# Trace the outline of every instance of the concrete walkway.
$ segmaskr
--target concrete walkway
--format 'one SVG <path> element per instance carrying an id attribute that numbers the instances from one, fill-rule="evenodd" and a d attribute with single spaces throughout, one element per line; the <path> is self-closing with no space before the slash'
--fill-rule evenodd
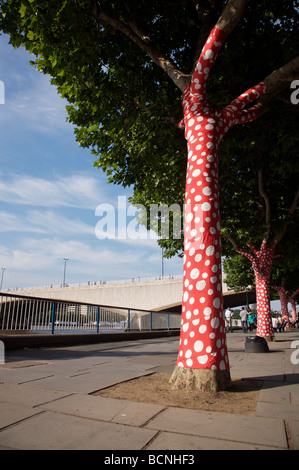
<path id="1" fill-rule="evenodd" d="M 244 334 L 239 331 L 227 335 L 232 378 L 256 378 L 264 381 L 254 416 L 239 415 L 217 412 L 199 411 L 105 398 L 89 394 L 107 386 L 157 371 L 172 371 L 175 364 L 178 348 L 178 338 L 163 338 L 56 348 L 6 351 L 5 364 L 0 365 L 0 449 L 50 450 L 63 449 L 73 450 L 88 449 L 105 450 L 108 458 L 112 458 L 113 451 L 122 450 L 131 451 L 146 450 L 141 459 L 143 463 L 149 458 L 150 451 L 169 450 L 189 451 L 204 450 L 271 450 L 299 449 L 299 363 L 299 349 L 291 349 L 292 341 L 299 341 L 299 329 L 288 332 L 275 334 L 277 341 L 269 345 L 270 353 L 245 353 Z"/>

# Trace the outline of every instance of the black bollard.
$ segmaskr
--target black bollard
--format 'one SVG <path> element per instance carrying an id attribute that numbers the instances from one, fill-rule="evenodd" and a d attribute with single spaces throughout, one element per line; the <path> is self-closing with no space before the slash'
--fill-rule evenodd
<path id="1" fill-rule="evenodd" d="M 245 348 L 245 352 L 249 352 L 260 353 L 269 352 L 269 350 L 267 342 L 264 338 L 257 336 L 248 336 L 247 338 L 246 336 Z"/>

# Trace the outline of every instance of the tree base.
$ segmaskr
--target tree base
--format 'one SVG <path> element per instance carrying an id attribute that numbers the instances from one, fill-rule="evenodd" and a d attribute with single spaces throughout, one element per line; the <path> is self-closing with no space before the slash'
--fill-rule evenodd
<path id="1" fill-rule="evenodd" d="M 185 389 L 202 391 L 207 392 L 216 392 L 228 390 L 232 387 L 231 379 L 229 370 L 221 370 L 199 369 L 189 369 L 181 367 L 176 366 L 170 379 L 170 383 L 173 389 Z"/>
<path id="2" fill-rule="evenodd" d="M 275 342 L 276 340 L 275 336 L 264 336 L 263 338 L 268 342 Z"/>

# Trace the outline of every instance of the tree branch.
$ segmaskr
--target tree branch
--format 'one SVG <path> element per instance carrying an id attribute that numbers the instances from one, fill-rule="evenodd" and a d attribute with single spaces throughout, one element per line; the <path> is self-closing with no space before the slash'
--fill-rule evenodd
<path id="1" fill-rule="evenodd" d="M 257 107 L 259 108 L 260 115 L 268 111 L 270 101 L 282 92 L 286 88 L 287 88 L 292 81 L 299 78 L 299 55 L 293 59 L 281 67 L 275 70 L 264 79 L 264 82 L 267 90 L 266 94 L 259 99 L 257 103 Z"/>
<path id="2" fill-rule="evenodd" d="M 116 30 L 121 32 L 131 40 L 152 59 L 154 63 L 161 67 L 168 75 L 179 89 L 183 92 L 188 84 L 191 80 L 191 74 L 185 74 L 151 42 L 150 38 L 142 32 L 140 28 L 133 22 L 127 24 L 107 14 L 98 1 L 99 0 L 84 0 L 90 5 L 93 10 L 95 17 L 99 19 Z M 242 110 L 243 116 L 242 122 L 247 122 L 254 119 L 267 110 L 269 101 L 275 96 L 288 86 L 289 82 L 293 80 L 299 70 L 299 56 L 294 59 L 280 68 L 271 73 L 264 81 L 267 88 L 267 92 L 266 96 L 260 98 L 256 106 L 248 110 Z M 215 26 L 228 35 L 231 33 L 239 22 L 242 16 L 248 0 L 228 0 Z M 211 16 L 208 11 L 204 11 L 199 2 L 196 2 L 197 9 L 203 16 L 205 30 L 211 21 Z M 202 41 L 207 31 L 203 31 L 199 39 L 198 48 Z M 260 113 L 255 113 L 258 107 Z"/>
<path id="3" fill-rule="evenodd" d="M 249 259 L 252 263 L 253 264 L 257 262 L 258 253 L 252 245 L 248 244 L 246 245 L 255 253 L 254 255 L 240 248 L 239 247 L 235 239 L 230 235 L 225 235 L 225 238 L 231 243 L 234 248 L 236 252 L 244 256 Z"/>
<path id="4" fill-rule="evenodd" d="M 256 256 L 241 249 L 237 249 L 236 252 L 244 256 L 249 259 L 252 263 L 253 268 L 255 268 L 257 264 L 257 260 Z"/>
<path id="5" fill-rule="evenodd" d="M 193 0 L 194 5 L 197 12 L 201 20 L 201 29 L 197 39 L 197 44 L 194 57 L 194 63 L 193 72 L 195 68 L 199 57 L 201 52 L 212 29 L 217 19 L 213 13 L 216 8 L 216 0 L 211 0 L 208 2 L 203 2 L 200 0 Z"/>
<path id="6" fill-rule="evenodd" d="M 237 251 L 239 250 L 239 247 L 235 239 L 230 235 L 225 235 L 225 237 L 232 245 L 236 252 Z"/>
<path id="7" fill-rule="evenodd" d="M 216 28 L 217 27 L 228 34 L 228 35 L 232 32 L 239 22 L 242 16 L 244 11 L 247 4 L 247 0 L 229 0 L 227 4 L 224 8 L 216 24 Z"/>
<path id="8" fill-rule="evenodd" d="M 190 92 L 195 95 L 198 94 L 198 90 L 200 87 L 200 95 L 204 97 L 203 102 L 207 100 L 206 93 L 206 85 L 213 66 L 216 60 L 222 46 L 228 35 L 238 23 L 242 15 L 247 2 L 247 0 L 228 0 L 228 1 L 221 14 L 216 24 L 212 29 L 207 39 L 204 44 L 192 74 L 190 88 Z"/>
<path id="9" fill-rule="evenodd" d="M 264 188 L 263 183 L 263 173 L 262 169 L 259 169 L 258 174 L 258 182 L 259 192 L 263 199 L 264 199 L 265 205 L 265 212 L 266 232 L 266 242 L 269 240 L 270 236 L 271 227 L 270 210 L 270 201 L 269 197 Z"/>
<path id="10" fill-rule="evenodd" d="M 276 247 L 281 240 L 285 234 L 288 228 L 289 224 L 289 218 L 292 216 L 296 209 L 299 203 L 299 187 L 292 202 L 292 203 L 290 207 L 284 224 L 283 227 L 279 233 L 274 236 L 273 245 L 274 246 Z"/>
<path id="11" fill-rule="evenodd" d="M 255 256 L 259 256 L 259 252 L 255 247 L 255 246 L 250 243 L 247 243 L 247 246 L 254 252 Z"/>
<path id="12" fill-rule="evenodd" d="M 154 63 L 161 67 L 168 75 L 179 89 L 183 92 L 190 81 L 191 76 L 180 71 L 171 60 L 162 54 L 160 50 L 155 47 L 148 36 L 143 35 L 136 25 L 133 28 L 129 25 L 107 14 L 99 4 L 97 0 L 86 0 L 88 4 L 92 7 L 95 17 L 99 19 L 116 30 L 124 34 L 142 50 L 147 53 Z"/>
<path id="13" fill-rule="evenodd" d="M 288 297 L 289 301 L 295 298 L 296 296 L 299 292 L 299 288 L 297 288 L 294 292 L 293 294 L 292 294 Z"/>

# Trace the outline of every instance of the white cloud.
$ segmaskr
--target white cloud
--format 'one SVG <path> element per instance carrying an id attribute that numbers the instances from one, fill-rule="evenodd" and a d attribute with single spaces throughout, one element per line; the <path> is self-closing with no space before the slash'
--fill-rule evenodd
<path id="1" fill-rule="evenodd" d="M 37 130 L 44 133 L 59 132 L 69 126 L 66 122 L 66 111 L 65 107 L 68 102 L 59 96 L 55 87 L 51 85 L 49 76 L 44 75 L 36 70 L 30 65 L 29 61 L 34 60 L 34 56 L 30 56 L 23 48 L 13 50 L 12 46 L 7 46 L 8 37 L 5 35 L 0 37 L 1 51 L 1 79 L 5 85 L 5 105 L 1 107 L 0 118 L 1 124 L 17 126 L 23 125 L 24 127 Z"/>
<path id="2" fill-rule="evenodd" d="M 28 239 L 23 241 L 23 248 L 25 252 L 36 252 L 40 253 L 41 257 L 45 256 L 53 261 L 67 258 L 73 262 L 82 263 L 92 269 L 96 268 L 97 269 L 101 266 L 108 270 L 108 266 L 111 267 L 123 263 L 132 265 L 138 261 L 142 255 L 142 253 L 135 250 L 134 254 L 131 250 L 125 251 L 118 251 L 114 249 L 102 248 L 100 244 L 96 247 L 93 247 L 86 243 L 76 240 L 64 240 L 52 238 L 45 238 L 40 240 Z"/>
<path id="3" fill-rule="evenodd" d="M 104 198 L 99 188 L 100 184 L 98 179 L 80 174 L 75 174 L 68 177 L 59 177 L 55 180 L 51 180 L 23 175 L 13 175 L 9 176 L 1 174 L 0 177 L 0 200 L 7 203 L 48 207 L 61 207 L 63 206 L 94 209 L 99 202 Z"/>
<path id="4" fill-rule="evenodd" d="M 0 211 L 0 222 L 1 220 L 0 228 L 0 232 L 28 232 L 43 233 L 42 229 L 28 224 L 28 223 L 24 217 L 20 217 L 11 213 L 8 213 L 4 211 Z"/>
<path id="5" fill-rule="evenodd" d="M 85 282 L 88 280 L 105 280 L 117 277 L 123 279 L 128 277 L 128 272 L 135 270 L 135 266 L 139 266 L 144 255 L 144 251 L 138 250 L 131 251 L 129 250 L 116 251 L 115 249 L 102 248 L 100 245 L 96 248 L 77 240 L 62 240 L 53 238 L 33 239 L 23 239 L 21 246 L 16 248 L 0 247 L 0 265 L 6 267 L 6 277 L 14 272 L 13 276 L 15 279 L 18 272 L 18 278 L 23 280 L 18 284 L 29 287 L 34 287 L 30 280 L 36 276 L 36 273 L 40 271 L 41 275 L 37 285 L 46 285 L 59 283 L 59 277 L 63 270 L 63 259 L 68 258 L 67 270 L 68 272 L 68 282 Z"/>
<path id="6" fill-rule="evenodd" d="M 18 245 L 10 247 L 4 245 L 0 247 L 0 266 L 6 267 L 4 289 L 17 287 L 21 288 L 40 287 L 62 284 L 64 265 L 64 258 L 68 258 L 66 279 L 68 284 L 76 284 L 97 281 L 122 280 L 140 277 L 144 278 L 156 276 L 161 273 L 161 252 L 157 246 L 154 253 L 150 250 L 145 250 L 142 244 L 135 243 L 134 250 L 129 247 L 125 249 L 115 241 L 109 245 L 100 243 L 85 243 L 79 240 L 69 239 L 70 240 L 49 237 L 37 238 L 23 238 Z M 182 261 L 178 259 L 164 261 L 164 271 L 166 275 L 181 273 Z"/>
<path id="7" fill-rule="evenodd" d="M 15 92 L 11 98 L 6 99 L 5 111 L 4 115 L 6 122 L 11 119 L 14 123 L 19 122 L 24 122 L 26 126 L 30 125 L 30 130 L 34 129 L 46 133 L 60 131 L 67 126 L 71 127 L 66 121 L 67 114 L 65 107 L 67 102 L 59 96 L 55 87 L 50 85 L 47 77 L 41 76 L 32 82 L 31 88 Z"/>
<path id="8" fill-rule="evenodd" d="M 26 232 L 38 234 L 69 235 L 83 235 L 85 234 L 94 235 L 94 227 L 83 222 L 78 219 L 73 220 L 57 213 L 53 211 L 41 211 L 33 210 L 22 216 L 18 216 L 4 211 L 0 212 L 0 217 L 1 223 L 0 228 L 0 232 L 15 232 L 26 233 Z"/>
<path id="9" fill-rule="evenodd" d="M 94 233 L 94 227 L 83 222 L 78 219 L 74 220 L 61 215 L 53 211 L 47 211 L 43 212 L 34 210 L 36 211 L 30 211 L 27 218 L 28 223 L 33 227 L 36 225 L 37 229 L 44 233 L 58 235 L 56 234 L 65 235 L 82 235 L 86 234 L 93 235 Z"/>

